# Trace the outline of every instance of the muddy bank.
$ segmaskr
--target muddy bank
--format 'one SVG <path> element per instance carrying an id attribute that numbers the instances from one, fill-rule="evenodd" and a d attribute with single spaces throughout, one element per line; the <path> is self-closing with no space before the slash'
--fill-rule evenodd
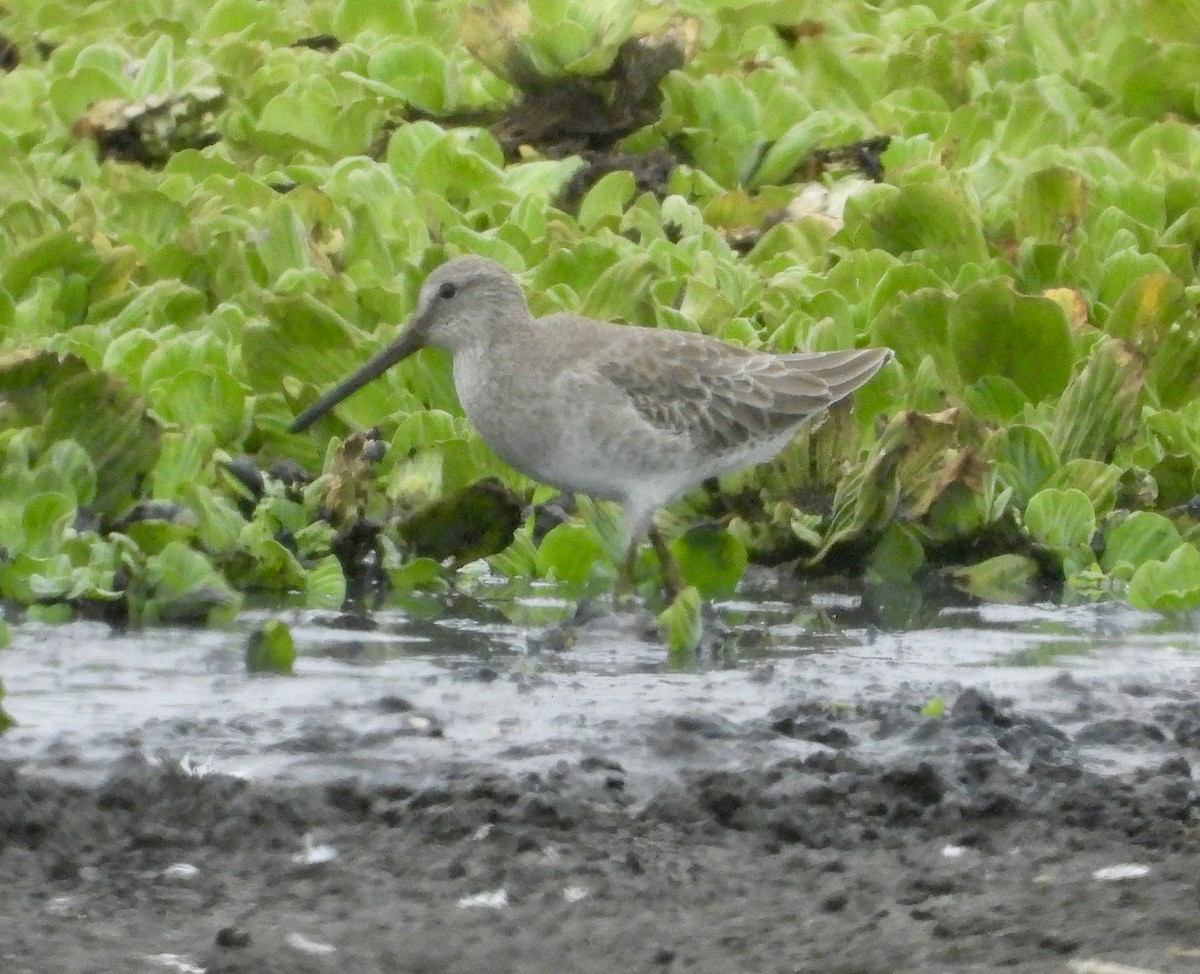
<path id="1" fill-rule="evenodd" d="M 445 765 L 433 776 L 402 771 L 389 781 L 352 772 L 321 782 L 246 781 L 130 754 L 99 784 L 54 780 L 44 759 L 35 773 L 0 764 L 0 968 L 11 974 L 124 970 L 432 972 L 687 971 L 832 972 L 1085 970 L 1089 958 L 1178 973 L 1200 968 L 1200 805 L 1191 770 L 1200 750 L 1200 707 L 1183 691 L 1128 717 L 1094 704 L 1095 691 L 1064 674 L 1053 679 L 1075 720 L 1053 720 L 975 688 L 955 688 L 941 718 L 921 714 L 926 689 L 913 686 L 837 704 L 801 692 L 757 718 L 735 723 L 684 711 L 662 718 L 654 731 L 687 769 L 668 779 L 630 775 L 618 754 L 601 750 L 536 771 Z M 764 740 L 796 749 L 753 768 L 705 767 L 702 757 L 718 744 L 760 753 Z M 1111 755 L 1137 752 L 1136 764 L 1120 768 Z"/>

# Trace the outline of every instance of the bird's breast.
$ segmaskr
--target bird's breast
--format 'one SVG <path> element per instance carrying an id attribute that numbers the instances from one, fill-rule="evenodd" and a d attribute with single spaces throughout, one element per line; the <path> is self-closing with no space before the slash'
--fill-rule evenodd
<path id="1" fill-rule="evenodd" d="M 538 388 L 536 377 L 520 371 L 515 361 L 507 359 L 498 360 L 476 352 L 461 352 L 454 357 L 454 375 L 456 391 L 464 412 L 493 452 L 515 469 L 535 479 L 553 483 L 546 475 L 546 458 L 556 447 L 559 433 L 553 412 L 547 408 L 544 388 Z"/>

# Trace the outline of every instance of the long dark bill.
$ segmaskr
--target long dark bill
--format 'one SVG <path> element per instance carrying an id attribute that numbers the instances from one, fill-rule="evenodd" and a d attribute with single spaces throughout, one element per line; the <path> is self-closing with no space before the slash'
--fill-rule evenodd
<path id="1" fill-rule="evenodd" d="M 409 326 L 394 342 L 367 362 L 364 366 L 323 395 L 298 415 L 288 427 L 290 433 L 305 431 L 334 406 L 379 376 L 392 366 L 423 347 L 424 341 L 421 334 Z"/>

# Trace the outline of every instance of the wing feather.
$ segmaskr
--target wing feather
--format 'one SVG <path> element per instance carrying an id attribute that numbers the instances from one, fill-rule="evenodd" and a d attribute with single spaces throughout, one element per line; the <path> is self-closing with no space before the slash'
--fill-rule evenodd
<path id="1" fill-rule="evenodd" d="M 614 355 L 612 347 L 596 365 L 597 371 L 626 396 L 638 414 L 649 424 L 673 436 L 691 440 L 696 447 L 709 451 L 725 451 L 788 431 L 861 386 L 892 356 L 888 349 L 872 349 L 780 355 L 752 351 L 688 333 L 656 332 L 655 342 L 633 342 L 623 345 L 623 354 Z"/>

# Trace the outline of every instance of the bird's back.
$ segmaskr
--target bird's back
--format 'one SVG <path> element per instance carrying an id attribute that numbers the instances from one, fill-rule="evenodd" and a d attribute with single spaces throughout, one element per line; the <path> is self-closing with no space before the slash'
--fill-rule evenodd
<path id="1" fill-rule="evenodd" d="M 704 336 L 669 330 L 617 325 L 563 313 L 540 319 L 521 343 L 509 343 L 505 361 L 487 363 L 524 377 L 522 401 L 508 403 L 501 418 L 492 405 L 467 409 L 486 439 L 510 463 L 543 482 L 604 498 L 625 499 L 633 490 L 661 497 L 661 502 L 712 476 L 773 457 L 803 422 L 862 385 L 891 357 L 887 349 L 783 355 L 752 351 Z"/>
<path id="2" fill-rule="evenodd" d="M 693 444 L 695 448 L 716 454 L 788 432 L 866 383 L 893 356 L 889 349 L 855 349 L 842 351 L 778 354 L 747 349 L 704 335 L 671 330 L 616 325 L 565 314 L 542 319 L 538 324 L 565 349 L 550 382 L 592 386 L 591 398 L 632 407 L 637 423 Z"/>

